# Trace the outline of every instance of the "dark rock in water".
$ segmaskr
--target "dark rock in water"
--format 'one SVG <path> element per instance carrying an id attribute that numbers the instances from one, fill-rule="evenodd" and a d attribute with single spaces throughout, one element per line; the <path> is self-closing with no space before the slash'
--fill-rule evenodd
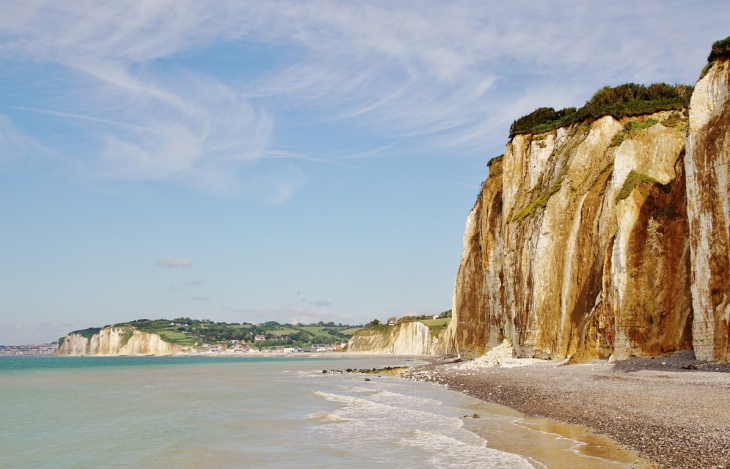
<path id="1" fill-rule="evenodd" d="M 368 378 L 365 378 L 365 381 L 372 381 Z"/>
<path id="2" fill-rule="evenodd" d="M 480 418 L 480 415 L 475 413 L 474 413 L 472 417 L 472 418 L 476 418 L 474 419 Z"/>
<path id="3" fill-rule="evenodd" d="M 323 375 L 325 373 L 327 373 L 327 370 L 322 370 Z"/>

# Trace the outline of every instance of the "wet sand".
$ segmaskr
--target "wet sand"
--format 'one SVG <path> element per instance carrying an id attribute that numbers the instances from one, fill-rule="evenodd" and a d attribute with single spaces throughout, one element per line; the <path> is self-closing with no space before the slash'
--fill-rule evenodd
<path id="1" fill-rule="evenodd" d="M 600 434 L 609 436 L 660 468 L 730 468 L 730 365 L 695 362 L 692 352 L 683 352 L 670 356 L 653 359 L 637 358 L 612 364 L 602 360 L 585 364 L 565 365 L 550 361 L 533 363 L 523 366 L 511 366 L 516 360 L 506 360 L 508 366 L 482 366 L 469 368 L 470 362 L 448 363 L 449 359 L 438 359 L 429 365 L 412 368 L 402 375 L 408 379 L 438 383 L 476 398 L 508 406 L 530 417 L 543 417 L 586 427 Z"/>

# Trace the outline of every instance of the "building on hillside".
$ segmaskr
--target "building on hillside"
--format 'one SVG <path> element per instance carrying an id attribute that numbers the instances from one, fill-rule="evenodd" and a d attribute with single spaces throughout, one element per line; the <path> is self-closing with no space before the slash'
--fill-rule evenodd
<path id="1" fill-rule="evenodd" d="M 256 335 L 254 339 L 255 342 L 263 341 L 267 340 L 266 339 L 265 335 Z"/>
<path id="2" fill-rule="evenodd" d="M 395 326 L 397 322 L 397 318 L 396 317 L 392 317 L 387 320 L 387 324 L 390 326 Z"/>

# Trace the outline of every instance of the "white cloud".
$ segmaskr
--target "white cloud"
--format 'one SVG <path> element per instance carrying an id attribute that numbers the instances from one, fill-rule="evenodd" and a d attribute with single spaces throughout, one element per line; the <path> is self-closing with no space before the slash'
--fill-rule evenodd
<path id="1" fill-rule="evenodd" d="M 282 150 L 274 139 L 277 113 L 306 112 L 308 125 L 329 121 L 345 122 L 398 145 L 345 152 L 345 156 L 372 157 L 421 152 L 482 151 L 504 141 L 506 126 L 515 118 L 540 106 L 580 105 L 598 86 L 629 81 L 693 81 L 712 42 L 725 35 L 730 5 L 723 1 L 706 2 L 702 9 L 690 2 L 677 2 L 670 8 L 657 0 L 641 2 L 619 1 L 587 4 L 578 0 L 554 3 L 459 1 L 418 3 L 272 0 L 268 1 L 121 0 L 104 4 L 88 0 L 6 1 L 0 21 L 0 56 L 61 67 L 46 109 L 29 110 L 85 123 L 100 149 L 81 165 L 91 175 L 125 179 L 166 180 L 207 191 L 240 191 L 270 203 L 284 203 L 307 179 L 295 166 L 283 166 L 267 172 L 250 165 L 266 156 L 324 162 L 336 158 Z M 256 76 L 226 76 L 179 59 L 203 55 L 218 45 L 243 41 L 294 51 Z M 238 67 L 249 57 L 230 54 L 224 66 Z"/>
<path id="2" fill-rule="evenodd" d="M 333 305 L 329 302 L 325 300 L 316 300 L 311 302 L 308 304 L 315 306 L 321 306 L 328 307 Z"/>
<path id="3" fill-rule="evenodd" d="M 163 259 L 156 261 L 154 265 L 160 267 L 173 268 L 184 267 L 188 267 L 192 265 L 192 261 L 186 258 L 178 258 L 168 257 Z"/>

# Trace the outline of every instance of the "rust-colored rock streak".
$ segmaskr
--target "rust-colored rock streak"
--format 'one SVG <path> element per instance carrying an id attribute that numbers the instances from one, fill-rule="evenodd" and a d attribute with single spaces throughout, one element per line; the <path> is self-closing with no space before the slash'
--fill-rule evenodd
<path id="1" fill-rule="evenodd" d="M 689 221 L 691 254 L 692 298 L 694 313 L 693 333 L 696 358 L 704 360 L 730 360 L 730 339 L 728 327 L 730 320 L 730 101 L 730 60 L 716 61 L 705 76 L 698 81 L 690 103 L 690 122 L 687 138 L 687 153 L 685 164 L 687 179 L 687 199 Z"/>

